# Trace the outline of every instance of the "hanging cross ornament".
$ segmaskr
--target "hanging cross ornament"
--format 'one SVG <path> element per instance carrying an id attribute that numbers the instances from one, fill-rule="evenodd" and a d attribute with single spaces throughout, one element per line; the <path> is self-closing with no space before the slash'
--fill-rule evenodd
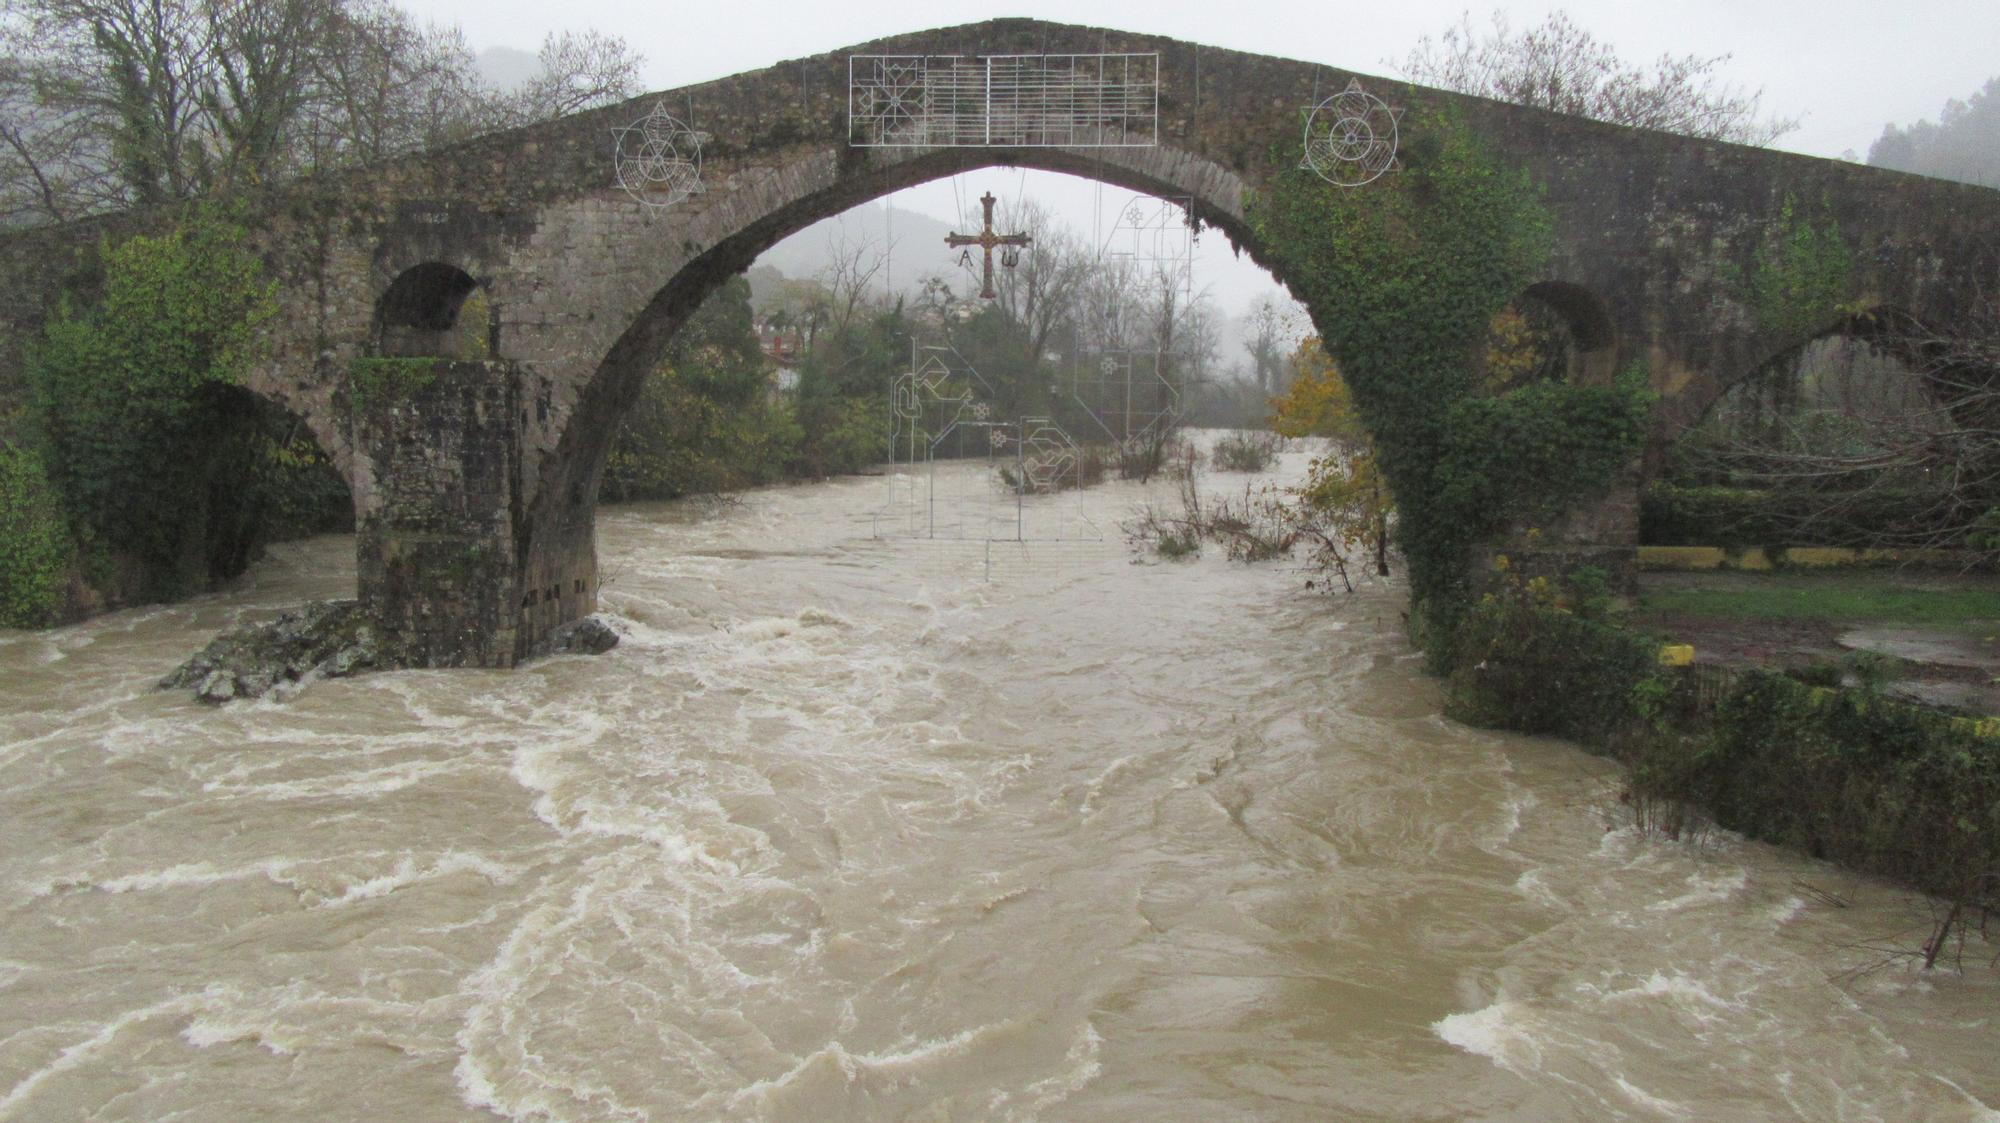
<path id="1" fill-rule="evenodd" d="M 1018 263 L 1018 248 L 1031 244 L 1031 238 L 1024 234 L 999 235 L 994 231 L 993 215 L 996 198 L 989 192 L 981 196 L 984 216 L 984 229 L 977 235 L 948 234 L 945 240 L 948 246 L 955 248 L 977 246 L 983 249 L 984 258 L 982 298 L 993 299 L 998 295 L 994 288 L 993 252 L 996 247 L 1002 247 L 1002 265 L 1010 269 Z M 969 248 L 961 257 L 961 261 L 969 265 Z"/>

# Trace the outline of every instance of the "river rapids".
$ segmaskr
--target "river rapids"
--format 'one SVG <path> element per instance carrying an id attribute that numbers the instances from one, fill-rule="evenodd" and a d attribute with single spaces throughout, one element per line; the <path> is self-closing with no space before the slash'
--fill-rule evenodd
<path id="1" fill-rule="evenodd" d="M 1921 941 L 1931 914 L 1920 898 L 1724 832 L 1675 843 L 1634 830 L 1616 767 L 1564 743 L 1471 730 L 1448 720 L 1405 635 L 1393 581 L 1324 597 L 1288 565 L 1137 560 L 1118 531 L 1148 489 L 1109 483 L 1076 499 L 1104 540 L 1022 544 L 877 539 L 885 481 L 861 478 L 757 491 L 730 505 L 639 504 L 600 514 L 604 609 L 625 638 L 609 655 L 555 657 L 515 671 L 406 672 L 316 683 L 293 697 L 211 708 L 151 685 L 220 629 L 354 588 L 351 538 L 283 544 L 234 591 L 0 641 L 0 1120 L 2000 1120 L 2000 979 L 1979 942 L 1928 974 L 1895 957 Z M 1203 486 L 1240 491 L 1244 478 L 1214 473 Z"/>

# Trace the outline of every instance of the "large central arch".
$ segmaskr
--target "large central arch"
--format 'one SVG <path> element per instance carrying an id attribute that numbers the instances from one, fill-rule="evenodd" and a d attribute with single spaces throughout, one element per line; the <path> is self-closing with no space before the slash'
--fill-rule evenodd
<path id="1" fill-rule="evenodd" d="M 584 382 L 553 455 L 547 459 L 524 516 L 538 547 L 531 553 L 531 586 L 552 587 L 583 577 L 594 588 L 594 509 L 604 464 L 621 418 L 636 400 L 645 375 L 664 357 L 669 340 L 704 299 L 728 278 L 747 270 L 766 249 L 814 223 L 908 187 L 991 166 L 1067 173 L 1146 194 L 1191 200 L 1195 220 L 1225 232 L 1236 246 L 1268 269 L 1271 257 L 1260 249 L 1241 212 L 1246 187 L 1238 175 L 1201 157 L 1163 147 L 1107 153 L 1102 159 L 1053 148 L 999 152 L 980 149 L 937 149 L 874 162 L 857 172 L 825 154 L 806 163 L 806 174 L 781 180 L 747 219 L 734 206 L 705 214 L 690 224 L 696 242 L 709 247 L 685 261 L 648 296 Z"/>

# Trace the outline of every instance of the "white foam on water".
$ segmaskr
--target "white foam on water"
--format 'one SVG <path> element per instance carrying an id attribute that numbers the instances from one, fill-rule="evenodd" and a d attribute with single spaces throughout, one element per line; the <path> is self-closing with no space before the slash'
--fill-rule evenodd
<path id="1" fill-rule="evenodd" d="M 1142 758 L 1142 754 L 1134 753 L 1118 757 L 1087 783 L 1084 796 L 1079 809 L 1086 819 L 1094 816 L 1109 786 L 1126 772 L 1134 768 Z"/>
<path id="2" fill-rule="evenodd" d="M 99 879 L 84 873 L 66 875 L 19 887 L 23 894 L 30 897 L 43 897 L 59 892 L 92 889 L 115 894 L 177 888 L 204 887 L 220 883 L 261 877 L 280 884 L 292 884 L 285 875 L 292 868 L 286 860 L 274 858 L 238 866 L 220 867 L 209 861 L 186 863 L 166 868 Z"/>
<path id="3" fill-rule="evenodd" d="M 1103 1039 L 1094 1025 L 1087 1018 L 1072 1039 L 1066 1052 L 1062 1069 L 1046 1078 L 1029 1084 L 1023 1090 L 1024 1094 L 1034 1098 L 1029 1111 L 1038 1113 L 1062 1102 L 1085 1088 L 1102 1073 L 1100 1057 Z"/>
<path id="4" fill-rule="evenodd" d="M 1747 1007 L 1743 1001 L 1718 996 L 1701 980 L 1682 972 L 1655 972 L 1637 985 L 1626 989 L 1602 991 L 1601 996 L 1606 1002 L 1642 998 L 1665 998 L 1680 1007 L 1694 1012 L 1705 1020 L 1710 1016 L 1708 1011 L 1741 1011 Z"/>
<path id="5" fill-rule="evenodd" d="M 1544 868 L 1538 867 L 1522 871 L 1513 884 L 1514 890 L 1535 903 L 1554 909 L 1562 909 L 1567 907 L 1567 902 L 1547 884 L 1547 872 Z"/>
<path id="6" fill-rule="evenodd" d="M 459 774 L 473 768 L 483 767 L 483 763 L 466 754 L 401 762 L 377 768 L 304 779 L 259 783 L 233 783 L 221 780 L 209 781 L 202 786 L 205 791 L 277 801 L 374 796 L 400 791 L 434 779 Z"/>
<path id="7" fill-rule="evenodd" d="M 1525 1004 L 1503 999 L 1479 1010 L 1451 1015 L 1432 1024 L 1431 1029 L 1440 1039 L 1466 1052 L 1480 1056 L 1517 1075 L 1527 1076 L 1541 1071 L 1544 1063 L 1542 1045 L 1532 1032 L 1530 1010 Z"/>
<path id="8" fill-rule="evenodd" d="M 1675 1118 L 1688 1118 L 1693 1114 L 1686 1106 L 1651 1094 L 1633 1084 L 1621 1075 L 1613 1075 L 1614 1082 L 1618 1089 L 1636 1104 L 1649 1110 Z"/>
<path id="9" fill-rule="evenodd" d="M 519 870 L 476 853 L 449 850 L 427 865 L 420 865 L 414 855 L 405 853 L 389 873 L 349 884 L 336 896 L 320 901 L 317 907 L 335 907 L 385 896 L 408 886 L 461 873 L 475 873 L 495 885 L 511 884 L 519 875 Z"/>
<path id="10" fill-rule="evenodd" d="M 775 1077 L 757 1080 L 730 1095 L 727 1106 L 732 1110 L 753 1107 L 769 1108 L 792 1098 L 785 1093 L 803 1091 L 815 1097 L 827 1094 L 830 1085 L 850 1091 L 879 1077 L 905 1077 L 930 1062 L 964 1055 L 981 1036 L 996 1027 L 977 1026 L 944 1038 L 910 1042 L 906 1048 L 870 1053 L 852 1053 L 836 1040 L 800 1058 L 791 1069 Z"/>
<path id="11" fill-rule="evenodd" d="M 136 1025 L 159 1018 L 181 1015 L 195 1008 L 206 999 L 200 995 L 172 997 L 145 1007 L 127 1011 L 98 1026 L 85 1038 L 64 1048 L 51 1061 L 14 1084 L 0 1099 L 0 1119 L 13 1118 L 9 1113 L 24 1104 L 44 1082 L 89 1064 L 112 1045 L 119 1034 Z"/>
<path id="12" fill-rule="evenodd" d="M 562 956 L 561 934 L 582 922 L 600 885 L 594 876 L 575 886 L 565 900 L 548 902 L 531 911 L 510 932 L 495 956 L 468 977 L 463 989 L 473 999 L 456 1035 L 460 1055 L 453 1072 L 464 1103 L 474 1108 L 489 1109 L 512 1118 L 523 1118 L 536 1111 L 559 1119 L 540 1075 L 542 1067 L 527 1049 L 525 1014 L 517 1007 L 529 982 L 548 958 Z"/>
<path id="13" fill-rule="evenodd" d="M 1730 871 L 1712 874 L 1694 873 L 1687 878 L 1688 892 L 1669 899 L 1647 904 L 1647 911 L 1656 912 L 1673 911 L 1698 905 L 1714 903 L 1726 900 L 1743 891 L 1748 883 L 1748 871 L 1740 867 Z"/>
<path id="14" fill-rule="evenodd" d="M 343 1041 L 360 1041 L 397 1048 L 412 1054 L 437 1052 L 418 1027 L 428 1012 L 424 1003 L 326 991 L 302 979 L 281 986 L 261 988 L 215 985 L 202 992 L 201 1003 L 179 1036 L 194 1048 L 209 1048 L 221 1044 L 251 1043 L 277 1056 L 296 1056 Z"/>
<path id="15" fill-rule="evenodd" d="M 1775 903 L 1764 914 L 1773 927 L 1781 927 L 1796 917 L 1804 910 L 1806 903 L 1801 897 L 1791 896 L 1782 901 Z"/>
<path id="16" fill-rule="evenodd" d="M 1989 1106 L 1957 1083 L 1940 1074 L 1930 1073 L 1931 1078 L 1945 1085 L 1964 1099 L 1967 1107 L 1974 1113 L 1970 1116 L 1971 1123 L 2000 1123 L 2000 1111 Z"/>

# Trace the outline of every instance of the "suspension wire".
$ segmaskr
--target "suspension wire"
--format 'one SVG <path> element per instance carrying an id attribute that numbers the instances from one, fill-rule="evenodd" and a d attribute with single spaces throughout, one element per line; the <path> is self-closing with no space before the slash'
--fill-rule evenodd
<path id="1" fill-rule="evenodd" d="M 1019 170 L 1019 175 L 1017 183 L 1016 206 L 1016 218 L 1017 222 L 1023 221 L 1025 216 L 1025 177 L 1027 169 L 1023 166 Z M 1031 253 L 1033 248 L 1031 244 L 1027 250 Z"/>
<path id="2" fill-rule="evenodd" d="M 951 179 L 954 195 L 955 217 L 952 227 L 954 231 L 959 224 L 965 220 L 965 208 L 959 173 L 954 170 Z"/>

